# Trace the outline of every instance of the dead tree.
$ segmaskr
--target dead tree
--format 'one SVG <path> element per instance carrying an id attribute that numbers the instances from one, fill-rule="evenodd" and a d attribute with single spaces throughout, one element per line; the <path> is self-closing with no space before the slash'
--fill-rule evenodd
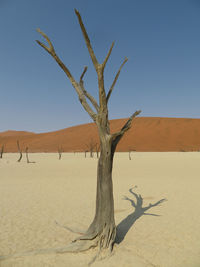
<path id="1" fill-rule="evenodd" d="M 25 150 L 26 154 L 27 163 L 30 163 L 28 155 L 28 148 L 27 146 Z"/>
<path id="2" fill-rule="evenodd" d="M 58 147 L 59 160 L 61 160 L 63 150 L 62 147 Z M 75 155 L 75 152 L 74 153 Z"/>
<path id="3" fill-rule="evenodd" d="M 86 146 L 88 150 L 86 150 L 90 152 L 90 158 L 93 158 L 93 154 L 96 146 L 96 143 L 92 140 L 94 139 L 89 139 L 91 140 L 87 143 L 89 144 L 86 144 Z"/>
<path id="4" fill-rule="evenodd" d="M 100 145 L 96 144 L 96 153 L 98 159 L 99 157 Z"/>
<path id="5" fill-rule="evenodd" d="M 28 148 L 27 146 L 25 150 L 26 154 L 27 163 L 36 163 L 33 161 L 29 161 L 28 152 Z"/>
<path id="6" fill-rule="evenodd" d="M 3 158 L 4 149 L 4 145 L 2 145 L 0 154 L 0 158 Z"/>
<path id="7" fill-rule="evenodd" d="M 88 150 L 86 150 L 84 151 L 85 155 L 85 159 L 86 158 Z"/>
<path id="8" fill-rule="evenodd" d="M 88 113 L 97 126 L 100 142 L 100 157 L 98 161 L 97 174 L 96 209 L 94 219 L 85 233 L 79 233 L 82 235 L 77 238 L 70 244 L 61 248 L 57 248 L 41 249 L 13 255 L 5 256 L 0 256 L 0 260 L 27 255 L 31 255 L 56 252 L 57 253 L 86 251 L 92 247 L 99 246 L 99 253 L 103 249 L 107 249 L 112 250 L 116 235 L 116 228 L 114 216 L 113 183 L 112 185 L 112 171 L 114 155 L 117 145 L 123 136 L 130 128 L 133 120 L 141 111 L 137 111 L 132 115 L 118 132 L 111 133 L 110 130 L 108 115 L 108 102 L 120 73 L 121 69 L 128 59 L 125 58 L 118 71 L 110 88 L 106 94 L 104 83 L 104 70 L 113 48 L 114 44 L 113 42 L 102 64 L 98 62 L 91 45 L 90 41 L 79 12 L 75 10 L 89 53 L 98 77 L 99 104 L 92 95 L 87 92 L 84 86 L 83 79 L 88 67 L 85 67 L 78 83 L 67 68 L 55 52 L 53 45 L 48 36 L 39 29 L 38 32 L 45 38 L 49 45 L 49 46 L 46 45 L 37 40 L 37 43 L 41 46 L 51 55 L 66 74 L 75 90 L 83 107 Z M 71 231 L 72 231 L 69 227 L 65 227 Z"/>
<path id="9" fill-rule="evenodd" d="M 98 161 L 97 176 L 96 208 L 96 209 L 94 218 L 87 231 L 83 235 L 76 239 L 68 246 L 59 250 L 72 252 L 84 251 L 95 246 L 99 246 L 100 250 L 103 248 L 108 248 L 112 250 L 116 235 L 116 229 L 114 217 L 114 207 L 113 194 L 112 175 L 113 159 L 116 148 L 123 135 L 130 129 L 133 120 L 141 111 L 136 111 L 127 121 L 119 131 L 111 134 L 110 129 L 108 115 L 108 103 L 121 70 L 128 59 L 125 58 L 118 71 L 110 88 L 107 93 L 104 84 L 104 71 L 108 60 L 112 51 L 115 42 L 113 42 L 103 62 L 104 63 L 99 63 L 96 57 L 92 47 L 86 30 L 79 12 L 75 10 L 76 15 L 78 19 L 82 33 L 84 38 L 93 64 L 97 74 L 98 80 L 99 101 L 97 102 L 95 98 L 85 89 L 84 85 L 83 78 L 87 70 L 87 65 L 84 69 L 80 77 L 79 83 L 77 82 L 69 70 L 57 55 L 53 45 L 48 36 L 39 29 L 36 30 L 46 39 L 48 46 L 37 40 L 37 43 L 47 51 L 55 60 L 68 77 L 78 96 L 80 103 L 96 124 L 98 131 L 100 142 L 100 147 L 101 153 Z"/>
<path id="10" fill-rule="evenodd" d="M 135 149 L 131 148 L 129 148 L 129 160 L 131 160 L 131 152 L 137 151 Z"/>
<path id="11" fill-rule="evenodd" d="M 131 160 L 131 150 L 129 150 L 129 160 Z"/>
<path id="12" fill-rule="evenodd" d="M 90 41 L 79 12 L 75 10 L 89 53 L 98 77 L 99 104 L 92 95 L 87 92 L 84 86 L 83 79 L 88 67 L 85 67 L 78 83 L 67 68 L 55 52 L 53 45 L 48 36 L 39 29 L 37 30 L 46 40 L 49 46 L 46 45 L 37 40 L 37 43 L 41 46 L 51 55 L 66 74 L 75 90 L 83 107 L 88 113 L 97 126 L 100 142 L 100 157 L 98 161 L 97 174 L 96 210 L 94 218 L 87 231 L 77 238 L 70 244 L 62 248 L 41 249 L 13 255 L 5 256 L 0 256 L 0 260 L 27 255 L 31 255 L 56 252 L 57 253 L 86 251 L 92 247 L 99 246 L 99 251 L 106 249 L 112 250 L 116 235 L 116 227 L 114 217 L 114 203 L 113 196 L 112 173 L 113 161 L 114 155 L 117 145 L 125 133 L 130 129 L 133 119 L 140 114 L 140 110 L 133 113 L 133 114 L 119 131 L 111 134 L 110 129 L 108 115 L 108 102 L 113 91 L 116 82 L 122 68 L 128 59 L 125 58 L 118 71 L 110 88 L 106 94 L 104 83 L 104 70 L 113 48 L 114 44 L 113 42 L 102 64 L 98 62 L 91 45 Z"/>
<path id="13" fill-rule="evenodd" d="M 18 151 L 20 155 L 19 160 L 18 158 L 17 162 L 20 162 L 22 158 L 22 153 L 18 139 L 17 142 Z"/>

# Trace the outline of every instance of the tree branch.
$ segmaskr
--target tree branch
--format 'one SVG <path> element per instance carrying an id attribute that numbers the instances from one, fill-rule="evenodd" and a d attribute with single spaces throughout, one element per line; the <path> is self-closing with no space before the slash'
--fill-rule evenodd
<path id="1" fill-rule="evenodd" d="M 83 78 L 87 70 L 87 66 L 86 66 L 83 71 L 82 75 L 81 75 L 79 83 L 84 95 L 88 98 L 93 105 L 97 111 L 98 113 L 99 109 L 99 106 L 96 101 L 94 97 L 89 94 L 84 87 L 84 85 Z"/>
<path id="2" fill-rule="evenodd" d="M 83 71 L 80 77 L 80 83 L 82 81 L 85 74 L 88 68 L 89 67 L 85 66 Z"/>
<path id="3" fill-rule="evenodd" d="M 37 40 L 36 41 L 39 45 L 43 47 L 55 60 L 65 73 L 69 79 L 72 85 L 76 91 L 79 97 L 79 100 L 84 108 L 88 113 L 93 120 L 96 121 L 96 115 L 87 102 L 83 91 L 82 90 L 80 86 L 76 81 L 72 75 L 69 70 L 60 59 L 57 55 L 50 40 L 46 34 L 44 33 L 39 29 L 36 30 L 46 39 L 49 44 L 50 47 L 45 46 L 44 44 Z M 83 77 L 86 71 L 85 69 L 81 77 Z"/>
<path id="4" fill-rule="evenodd" d="M 37 39 L 36 42 L 44 48 L 48 53 L 52 54 L 56 53 L 55 52 L 54 48 L 50 40 L 46 34 L 42 32 L 38 27 L 37 30 L 44 38 L 45 38 L 49 45 L 49 47 L 48 47 L 39 41 Z"/>
<path id="5" fill-rule="evenodd" d="M 84 38 L 89 52 L 91 58 L 94 66 L 96 70 L 97 72 L 98 70 L 98 66 L 99 64 L 97 60 L 91 45 L 90 40 L 89 38 L 86 30 L 81 17 L 79 12 L 75 8 L 75 14 L 77 15 L 78 19 L 83 35 Z"/>
<path id="6" fill-rule="evenodd" d="M 121 129 L 120 131 L 115 133 L 111 135 L 111 138 L 113 142 L 113 146 L 116 146 L 126 131 L 128 131 L 131 127 L 134 116 L 135 117 L 141 113 L 141 110 L 139 110 L 135 112 L 127 121 Z"/>
<path id="7" fill-rule="evenodd" d="M 106 95 L 104 85 L 104 80 L 103 73 L 104 69 L 103 68 L 103 64 L 99 64 L 97 60 L 93 50 L 86 30 L 79 12 L 75 9 L 75 12 L 77 16 L 86 44 L 87 47 L 92 61 L 98 76 L 99 95 L 99 105 L 101 110 L 101 114 L 106 114 L 108 113 L 107 108 Z M 108 58 L 111 51 L 109 51 L 108 56 L 105 58 Z M 112 50 L 111 48 L 110 50 Z"/>
<path id="8" fill-rule="evenodd" d="M 134 114 L 132 115 L 121 129 L 120 132 L 120 134 L 123 134 L 131 128 L 132 121 L 134 117 L 138 116 L 141 112 L 141 110 L 137 110 L 139 111 L 134 112 Z"/>
<path id="9" fill-rule="evenodd" d="M 49 44 L 50 47 L 48 47 L 39 41 L 37 39 L 36 42 L 41 46 L 53 57 L 63 70 L 66 74 L 70 80 L 73 86 L 74 86 L 74 82 L 75 84 L 76 82 L 69 70 L 63 63 L 56 54 L 56 53 L 52 44 L 48 36 L 39 29 L 36 30 L 46 39 Z"/>
<path id="10" fill-rule="evenodd" d="M 108 102 L 109 99 L 115 85 L 120 73 L 122 68 L 124 65 L 128 60 L 128 58 L 126 57 L 120 67 L 118 71 L 112 84 L 106 98 L 107 102 Z"/>
<path id="11" fill-rule="evenodd" d="M 111 54 L 114 44 L 114 42 L 113 42 L 107 55 L 102 65 L 103 66 L 103 70 L 104 69 L 109 58 Z"/>

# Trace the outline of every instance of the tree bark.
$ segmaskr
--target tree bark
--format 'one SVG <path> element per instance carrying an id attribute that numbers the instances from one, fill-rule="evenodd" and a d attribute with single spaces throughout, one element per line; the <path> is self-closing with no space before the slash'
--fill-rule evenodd
<path id="1" fill-rule="evenodd" d="M 101 152 L 98 160 L 97 173 L 96 203 L 96 207 L 95 214 L 94 218 L 88 229 L 84 235 L 78 238 L 80 240 L 91 240 L 96 239 L 96 243 L 100 249 L 104 248 L 108 248 L 112 250 L 116 235 L 116 228 L 114 216 L 114 207 L 113 188 L 112 177 L 113 159 L 116 146 L 113 146 L 113 142 L 110 134 L 105 134 L 105 130 L 100 129 L 99 131 Z"/>
<path id="2" fill-rule="evenodd" d="M 27 163 L 30 163 L 28 156 L 28 147 L 26 147 L 26 155 Z"/>
<path id="3" fill-rule="evenodd" d="M 61 160 L 63 150 L 61 149 L 63 148 L 58 148 L 59 160 Z M 74 153 L 75 155 L 75 152 Z"/>
<path id="4" fill-rule="evenodd" d="M 19 141 L 17 141 L 18 152 L 20 153 L 20 156 L 18 160 L 16 161 L 19 162 L 20 162 L 22 158 L 22 150 L 21 152 Z"/>
<path id="5" fill-rule="evenodd" d="M 0 154 L 0 158 L 3 158 L 4 149 L 4 145 L 3 144 L 1 150 Z"/>

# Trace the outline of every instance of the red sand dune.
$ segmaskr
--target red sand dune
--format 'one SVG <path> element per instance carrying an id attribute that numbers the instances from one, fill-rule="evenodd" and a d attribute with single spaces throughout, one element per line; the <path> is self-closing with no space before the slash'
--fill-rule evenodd
<path id="1" fill-rule="evenodd" d="M 0 132 L 0 137 L 15 136 L 24 136 L 32 134 L 36 134 L 32 132 L 23 131 L 19 131 L 9 130 L 8 131 Z"/>
<path id="2" fill-rule="evenodd" d="M 132 127 L 124 136 L 117 147 L 117 151 L 127 151 L 131 150 L 142 151 L 200 151 L 200 119 L 171 118 L 149 117 L 139 117 L 134 119 Z M 98 143 L 98 138 L 96 126 L 92 123 L 72 127 L 53 132 L 43 133 L 38 134 L 26 132 L 8 131 L 9 132 L 0 133 L 0 146 L 4 144 L 6 152 L 17 152 L 17 147 L 16 143 L 18 139 L 23 150 L 28 146 L 30 152 L 57 152 L 59 146 L 62 146 L 63 150 L 67 152 L 82 151 L 87 150 L 87 146 L 91 141 L 94 143 Z M 111 132 L 119 130 L 123 126 L 127 119 L 110 120 Z"/>

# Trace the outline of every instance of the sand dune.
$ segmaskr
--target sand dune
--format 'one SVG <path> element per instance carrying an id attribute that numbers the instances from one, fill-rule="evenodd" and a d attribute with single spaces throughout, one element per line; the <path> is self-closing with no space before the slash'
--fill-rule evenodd
<path id="1" fill-rule="evenodd" d="M 3 137 L 8 137 L 10 136 L 17 137 L 30 135 L 34 135 L 35 133 L 32 132 L 22 131 L 6 130 L 8 131 L 0 132 L 0 136 Z"/>
<path id="2" fill-rule="evenodd" d="M 127 132 L 120 142 L 117 148 L 117 151 L 127 151 L 131 150 L 142 151 L 200 151 L 200 119 L 169 118 L 149 117 L 139 117 L 134 120 L 132 128 Z M 68 128 L 57 131 L 39 134 L 19 132 L 0 133 L 0 145 L 4 144 L 6 152 L 16 152 L 17 150 L 16 141 L 19 140 L 23 151 L 27 145 L 31 152 L 54 152 L 58 150 L 58 146 L 62 146 L 65 152 L 84 151 L 87 149 L 87 145 L 92 141 L 94 143 L 98 143 L 98 138 L 96 126 L 91 123 Z M 112 131 L 119 130 L 128 119 L 117 119 L 110 122 Z"/>
<path id="3" fill-rule="evenodd" d="M 95 262 L 92 266 L 101 267 L 200 267 L 200 212 L 199 192 L 200 184 L 199 174 L 200 170 L 200 152 L 183 153 L 179 152 L 157 153 L 137 152 L 132 155 L 132 160 L 128 160 L 128 153 L 116 153 L 114 161 L 113 174 L 115 209 L 115 218 L 118 231 L 118 242 L 115 246 L 113 255 L 109 258 Z M 62 159 L 58 161 L 58 155 L 54 153 L 35 153 L 30 155 L 30 159 L 37 162 L 33 164 L 27 164 L 24 158 L 21 163 L 16 162 L 19 156 L 15 154 L 5 154 L 3 159 L 0 159 L 0 255 L 19 253 L 29 250 L 58 247 L 64 246 L 73 240 L 77 235 L 57 225 L 55 221 L 62 225 L 77 229 L 83 230 L 87 228 L 94 216 L 96 187 L 96 172 L 97 162 L 96 158 L 84 158 L 84 153 L 64 153 Z M 77 267 L 86 267 L 98 250 L 95 249 L 87 252 L 76 254 L 58 254 L 40 255 L 21 257 L 0 261 L 0 267 L 64 267 L 68 266 Z M 133 193 L 128 192 L 133 186 Z M 141 201 L 136 200 L 141 194 Z"/>

